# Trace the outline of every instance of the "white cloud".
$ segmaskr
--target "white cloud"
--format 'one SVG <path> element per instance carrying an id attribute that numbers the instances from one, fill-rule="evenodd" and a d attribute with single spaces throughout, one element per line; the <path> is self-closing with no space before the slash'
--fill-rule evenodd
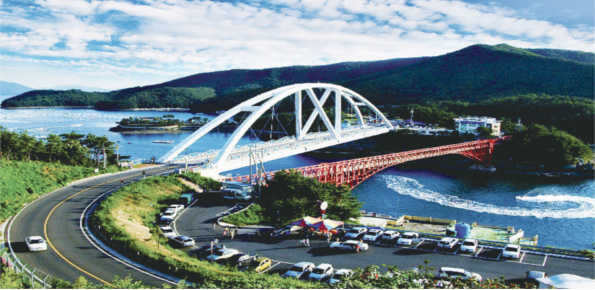
<path id="1" fill-rule="evenodd" d="M 593 27 L 569 29 L 560 25 L 544 21 L 520 18 L 514 11 L 495 5 L 474 5 L 459 1 L 433 0 L 343 0 L 296 0 L 251 1 L 243 3 L 208 1 L 162 0 L 146 0 L 142 3 L 134 3 L 122 0 L 35 0 L 36 6 L 1 7 L 0 14 L 3 20 L 0 35 L 3 54 L 10 54 L 14 61 L 31 61 L 52 59 L 60 65 L 89 74 L 145 73 L 163 75 L 176 75 L 237 68 L 261 68 L 299 64 L 308 65 L 345 61 L 372 60 L 406 57 L 439 55 L 477 43 L 495 44 L 506 43 L 523 47 L 541 47 L 593 51 Z"/>

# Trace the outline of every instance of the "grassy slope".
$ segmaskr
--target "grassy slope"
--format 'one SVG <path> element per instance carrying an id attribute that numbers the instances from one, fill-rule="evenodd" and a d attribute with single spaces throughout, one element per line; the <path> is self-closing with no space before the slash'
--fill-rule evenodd
<path id="1" fill-rule="evenodd" d="M 158 242 L 159 236 L 152 223 L 159 211 L 177 199 L 188 188 L 174 176 L 158 176 L 149 178 L 125 187 L 119 190 L 104 200 L 93 215 L 91 222 L 102 225 L 101 230 L 103 235 L 113 238 L 112 242 L 122 253 L 135 253 L 130 258 L 156 269 L 178 277 L 187 277 L 188 281 L 198 283 L 200 288 L 311 288 L 317 285 L 288 279 L 283 279 L 277 276 L 259 275 L 252 273 L 240 272 L 207 262 L 197 260 L 178 250 L 172 248 L 162 241 L 160 246 Z M 140 251 L 139 257 L 135 254 Z"/>
<path id="2" fill-rule="evenodd" d="M 2 209 L 0 213 L 0 221 L 2 221 L 18 212 L 24 204 L 32 201 L 44 194 L 61 187 L 73 181 L 94 175 L 94 168 L 77 167 L 62 165 L 56 163 L 11 161 L 0 160 L 1 178 L 1 197 L 0 204 Z M 108 172 L 111 171 L 115 172 L 118 168 L 108 168 Z"/>

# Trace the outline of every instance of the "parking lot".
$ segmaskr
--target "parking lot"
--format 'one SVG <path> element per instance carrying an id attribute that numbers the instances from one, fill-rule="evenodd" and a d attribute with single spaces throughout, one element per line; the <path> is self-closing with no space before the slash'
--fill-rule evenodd
<path id="1" fill-rule="evenodd" d="M 408 270 L 423 264 L 424 260 L 430 260 L 430 267 L 435 267 L 436 271 L 441 267 L 455 267 L 478 273 L 485 278 L 497 278 L 503 275 L 508 279 L 515 279 L 524 278 L 526 271 L 536 270 L 546 272 L 551 275 L 570 273 L 585 277 L 593 278 L 593 261 L 572 260 L 522 251 L 519 259 L 502 259 L 502 248 L 480 244 L 474 253 L 460 251 L 460 242 L 451 249 L 439 248 L 436 240 L 422 239 L 409 246 L 398 246 L 393 243 L 385 244 L 370 244 L 370 249 L 360 253 L 331 250 L 326 240 L 322 239 L 310 239 L 310 247 L 301 246 L 300 238 L 274 239 L 267 237 L 258 237 L 257 232 L 266 229 L 255 227 L 239 228 L 239 235 L 233 240 L 223 238 L 223 228 L 217 226 L 214 230 L 212 226 L 218 214 L 229 209 L 229 205 L 213 202 L 205 202 L 196 204 L 187 210 L 176 222 L 177 231 L 181 234 L 190 236 L 195 240 L 197 246 L 207 245 L 215 240 L 229 248 L 233 248 L 245 253 L 255 253 L 262 257 L 268 257 L 273 261 L 272 267 L 264 272 L 283 274 L 293 264 L 304 261 L 316 264 L 329 263 L 333 265 L 335 269 L 353 269 L 358 267 L 363 268 L 370 265 L 396 265 L 402 270 Z"/>

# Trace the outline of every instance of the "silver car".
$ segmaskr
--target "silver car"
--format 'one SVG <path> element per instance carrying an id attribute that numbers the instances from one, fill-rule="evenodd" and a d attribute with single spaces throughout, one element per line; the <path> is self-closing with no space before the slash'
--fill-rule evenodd
<path id="1" fill-rule="evenodd" d="M 294 265 L 284 274 L 283 273 L 283 277 L 289 277 L 293 278 L 302 279 L 309 275 L 315 267 L 315 264 L 308 262 L 301 262 Z"/>

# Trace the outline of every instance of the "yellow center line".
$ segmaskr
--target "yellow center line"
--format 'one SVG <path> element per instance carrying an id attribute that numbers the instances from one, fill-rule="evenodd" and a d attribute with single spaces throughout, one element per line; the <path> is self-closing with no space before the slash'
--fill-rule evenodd
<path id="1" fill-rule="evenodd" d="M 67 201 L 76 196 L 84 192 L 97 187 L 103 185 L 121 180 L 128 178 L 135 177 L 142 174 L 137 174 L 130 176 L 124 177 L 96 185 L 83 190 L 69 197 L 62 201 L 53 208 L 48 215 L 45 221 L 44 226 L 44 234 L 47 242 L 54 251 L 65 261 L 72 266 L 84 273 L 98 280 L 103 283 L 108 285 L 112 287 L 116 287 L 114 285 L 86 271 L 81 268 L 70 261 L 59 252 L 52 244 L 47 232 L 47 225 L 50 218 L 54 211 L 60 206 Z M 151 171 L 147 172 L 149 173 L 161 170 L 160 168 L 156 170 Z"/>

